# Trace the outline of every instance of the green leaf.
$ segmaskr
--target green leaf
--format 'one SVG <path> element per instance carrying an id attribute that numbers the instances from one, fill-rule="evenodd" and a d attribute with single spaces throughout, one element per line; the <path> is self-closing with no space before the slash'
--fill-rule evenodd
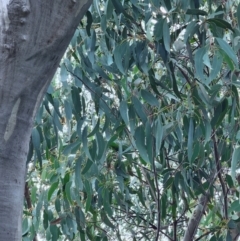
<path id="1" fill-rule="evenodd" d="M 37 154 L 38 160 L 40 164 L 41 169 L 42 167 L 42 157 L 40 151 L 40 136 L 39 132 L 37 128 L 34 128 L 32 131 L 32 140 L 33 146 Z"/>
<path id="2" fill-rule="evenodd" d="M 170 179 L 169 177 L 165 183 L 164 182 L 164 187 L 165 189 L 169 189 L 172 185 L 174 181 L 174 177 L 170 177 Z"/>
<path id="3" fill-rule="evenodd" d="M 160 151 L 160 148 L 162 143 L 163 133 L 163 128 L 162 123 L 160 118 L 159 116 L 157 120 L 156 135 L 155 134 L 156 142 L 156 155 L 159 155 Z"/>
<path id="4" fill-rule="evenodd" d="M 105 142 L 103 137 L 101 133 L 99 132 L 97 132 L 96 135 L 97 144 L 98 150 L 97 149 L 98 153 L 96 160 L 97 158 L 97 162 L 98 160 L 101 164 L 105 158 L 105 157 L 104 153 L 105 155 L 106 146 L 106 142 Z M 103 160 L 102 158 L 103 156 Z"/>
<path id="5" fill-rule="evenodd" d="M 109 77 L 104 71 L 101 67 L 95 64 L 93 65 L 93 69 L 97 71 L 102 78 L 106 80 L 111 80 Z"/>
<path id="6" fill-rule="evenodd" d="M 170 31 L 166 18 L 163 24 L 163 39 L 165 48 L 168 53 L 170 53 L 170 46 L 171 42 L 170 35 Z"/>
<path id="7" fill-rule="evenodd" d="M 113 4 L 113 5 L 118 13 L 123 13 L 125 11 L 123 5 L 122 6 L 121 1 L 115 0 L 111 0 Z"/>
<path id="8" fill-rule="evenodd" d="M 233 153 L 231 163 L 231 176 L 234 180 L 236 177 L 236 172 L 240 159 L 240 147 L 237 146 L 234 150 Z"/>
<path id="9" fill-rule="evenodd" d="M 209 84 L 212 80 L 216 78 L 220 71 L 222 67 L 222 65 L 223 59 L 221 55 L 217 54 L 215 54 L 213 58 L 212 64 L 212 68 L 209 76 L 209 79 L 207 84 Z"/>
<path id="10" fill-rule="evenodd" d="M 70 104 L 67 100 L 64 100 L 64 107 L 67 120 L 70 121 L 72 118 L 72 108 Z"/>
<path id="11" fill-rule="evenodd" d="M 128 62 L 129 60 L 129 58 L 126 58 L 126 53 L 130 53 L 128 42 L 125 41 L 119 45 L 117 45 L 114 51 L 114 57 L 115 63 L 117 66 L 120 72 L 124 75 L 126 74 L 126 71 L 127 69 L 125 65 L 125 69 L 123 65 L 123 60 Z"/>
<path id="12" fill-rule="evenodd" d="M 28 233 L 29 229 L 28 219 L 26 218 L 25 217 L 22 223 L 22 236 L 26 235 Z"/>
<path id="13" fill-rule="evenodd" d="M 120 107 L 119 108 L 121 116 L 124 121 L 126 125 L 129 125 L 128 109 L 127 103 L 124 99 L 120 104 Z"/>
<path id="14" fill-rule="evenodd" d="M 93 20 L 92 15 L 90 11 L 87 11 L 86 15 L 87 17 L 87 22 L 86 31 L 89 37 L 90 36 L 91 36 L 90 30 Z"/>
<path id="15" fill-rule="evenodd" d="M 172 8 L 171 1 L 167 0 L 164 0 L 165 6 L 166 6 L 168 11 L 170 11 Z"/>
<path id="16" fill-rule="evenodd" d="M 188 135 L 188 139 L 187 150 L 189 163 L 193 163 L 190 161 L 192 161 L 193 149 L 193 143 L 194 129 L 194 125 L 193 120 L 194 119 L 190 118 L 189 125 Z"/>
<path id="17" fill-rule="evenodd" d="M 150 105 L 158 107 L 159 105 L 159 103 L 157 99 L 149 92 L 143 89 L 141 90 L 141 94 L 144 100 L 148 102 Z"/>
<path id="18" fill-rule="evenodd" d="M 198 94 L 201 99 L 207 106 L 211 107 L 211 102 L 209 98 L 208 94 L 204 86 L 205 85 L 203 85 L 200 83 L 198 83 L 198 87 L 197 88 Z"/>
<path id="19" fill-rule="evenodd" d="M 188 39 L 191 39 L 192 37 L 196 32 L 199 28 L 199 26 L 197 20 L 193 20 L 195 21 L 191 21 L 186 28 L 184 35 L 184 43 L 187 43 Z"/>
<path id="20" fill-rule="evenodd" d="M 135 135 L 134 135 L 137 147 L 138 150 L 140 155 L 143 159 L 145 161 L 149 163 L 150 163 L 146 148 L 145 143 L 145 135 L 143 126 L 140 126 L 136 128 Z"/>
<path id="21" fill-rule="evenodd" d="M 56 198 L 55 203 L 55 208 L 58 213 L 62 212 L 61 211 L 61 203 L 59 199 L 60 198 Z"/>
<path id="22" fill-rule="evenodd" d="M 199 9 L 187 9 L 186 14 L 193 15 L 199 15 L 206 16 L 209 14 L 207 12 Z"/>
<path id="23" fill-rule="evenodd" d="M 105 212 L 102 210 L 100 214 L 101 214 L 101 220 L 108 226 L 113 229 L 115 229 L 115 227 L 111 222 Z"/>
<path id="24" fill-rule="evenodd" d="M 79 90 L 77 87 L 73 86 L 72 89 L 71 93 L 72 95 L 72 101 L 74 105 L 75 110 L 78 114 L 79 116 L 81 112 L 81 104 Z"/>
<path id="25" fill-rule="evenodd" d="M 156 84 L 154 76 L 154 71 L 151 69 L 149 72 L 149 78 L 150 84 L 152 88 L 156 95 L 157 94 L 158 96 L 162 96 L 161 95 L 158 90 Z"/>
<path id="26" fill-rule="evenodd" d="M 135 131 L 136 125 L 136 116 L 133 105 L 130 105 L 129 108 L 129 118 L 130 130 L 132 134 L 133 135 Z"/>
<path id="27" fill-rule="evenodd" d="M 71 190 L 72 182 L 70 181 L 66 183 L 65 186 L 65 193 L 68 200 L 70 204 L 73 204 L 71 194 Z"/>
<path id="28" fill-rule="evenodd" d="M 59 182 L 58 181 L 54 183 L 53 183 L 49 189 L 48 192 L 48 200 L 49 202 L 54 192 L 58 187 Z"/>
<path id="29" fill-rule="evenodd" d="M 229 56 L 234 63 L 236 68 L 238 69 L 238 62 L 236 54 L 234 52 L 230 46 L 223 40 L 219 38 L 216 38 L 217 41 L 222 50 Z"/>
<path id="30" fill-rule="evenodd" d="M 200 150 L 200 144 L 201 146 L 200 142 L 196 142 L 194 146 L 192 155 L 191 159 L 191 163 L 194 163 L 195 159 L 198 157 Z"/>
<path id="31" fill-rule="evenodd" d="M 210 18 L 212 19 L 207 19 L 206 22 L 211 23 L 213 23 L 217 26 L 224 29 L 229 29 L 233 31 L 234 32 L 235 32 L 231 25 L 232 24 L 230 24 L 224 20 L 219 18 Z"/>
<path id="32" fill-rule="evenodd" d="M 221 49 L 220 48 L 219 52 L 223 58 L 223 62 L 226 62 L 228 65 L 230 70 L 233 71 L 234 71 L 235 67 L 234 68 L 234 64 L 231 58 Z"/>
<path id="33" fill-rule="evenodd" d="M 97 131 L 98 133 L 100 124 L 100 119 L 98 119 L 98 120 L 92 131 L 88 134 L 88 138 L 96 134 Z"/>
<path id="34" fill-rule="evenodd" d="M 240 29 L 240 4 L 239 2 L 237 9 L 237 17 L 238 25 L 238 29 Z"/>
<path id="35" fill-rule="evenodd" d="M 205 125 L 205 139 L 204 143 L 206 146 L 207 142 L 209 142 L 211 138 L 212 130 L 211 125 L 208 120 L 206 120 L 204 121 Z"/>
<path id="36" fill-rule="evenodd" d="M 203 48 L 200 48 L 196 51 L 194 59 L 195 65 L 196 73 L 200 79 L 200 80 L 204 81 L 205 79 L 205 77 L 203 73 L 204 71 L 203 57 L 207 51 L 207 48 L 205 47 L 201 47 Z"/>
<path id="37" fill-rule="evenodd" d="M 87 132 L 88 128 L 86 125 L 83 130 L 82 135 L 83 148 L 85 153 L 90 160 L 92 160 L 92 158 L 89 152 L 88 145 L 87 136 Z"/>
<path id="38" fill-rule="evenodd" d="M 112 0 L 108 0 L 106 6 L 105 10 L 106 9 L 105 11 L 106 13 L 106 19 L 110 19 L 112 15 L 113 11 L 113 5 Z"/>
<path id="39" fill-rule="evenodd" d="M 146 123 L 147 119 L 147 117 L 145 113 L 144 112 L 145 107 L 142 104 L 135 96 L 132 97 L 132 101 L 135 111 L 136 109 L 136 112 L 143 122 L 144 123 Z"/>
<path id="40" fill-rule="evenodd" d="M 177 81 L 175 76 L 174 67 L 172 61 L 170 61 L 168 66 L 167 66 L 170 73 L 171 78 L 172 82 L 173 90 L 177 97 L 180 97 L 178 98 L 182 99 L 181 96 L 181 94 L 178 89 Z"/>
<path id="41" fill-rule="evenodd" d="M 35 149 L 38 150 L 40 149 L 40 136 L 38 131 L 35 127 L 32 131 L 32 142 Z"/>
<path id="42" fill-rule="evenodd" d="M 85 228 L 86 223 L 85 216 L 81 208 L 77 206 L 75 208 L 75 212 L 76 220 L 77 224 L 80 229 L 83 228 Z"/>
<path id="43" fill-rule="evenodd" d="M 88 159 L 86 164 L 83 169 L 82 172 L 83 175 L 88 172 L 88 171 L 92 165 L 94 163 L 89 159 Z"/>
<path id="44" fill-rule="evenodd" d="M 229 187 L 230 188 L 234 188 L 234 185 L 232 177 L 230 175 L 226 174 L 225 179 L 226 177 L 226 181 Z"/>
<path id="45" fill-rule="evenodd" d="M 229 209 L 229 212 L 234 212 L 232 211 L 239 212 L 240 212 L 240 204 L 239 200 L 235 200 L 237 201 L 232 202 Z"/>
<path id="46" fill-rule="evenodd" d="M 146 146 L 148 157 L 150 161 L 151 165 L 153 162 L 153 154 L 154 150 L 152 149 L 154 149 L 153 138 L 152 129 L 150 121 L 147 121 L 145 125 L 146 141 L 147 145 Z"/>
<path id="47" fill-rule="evenodd" d="M 216 128 L 221 124 L 223 119 L 225 116 L 228 110 L 228 101 L 229 100 L 225 99 L 215 108 L 214 112 L 214 116 L 211 122 L 212 127 Z"/>
<path id="48" fill-rule="evenodd" d="M 104 189 L 102 193 L 103 197 L 103 203 L 104 209 L 106 212 L 108 216 L 112 217 L 113 213 L 112 208 L 111 210 L 111 206 L 109 202 L 110 196 L 109 197 L 110 193 L 108 189 Z"/>
<path id="49" fill-rule="evenodd" d="M 154 27 L 154 36 L 156 41 L 160 40 L 161 38 L 162 40 L 163 32 L 163 27 L 164 19 L 160 18 L 158 18 L 157 22 Z"/>

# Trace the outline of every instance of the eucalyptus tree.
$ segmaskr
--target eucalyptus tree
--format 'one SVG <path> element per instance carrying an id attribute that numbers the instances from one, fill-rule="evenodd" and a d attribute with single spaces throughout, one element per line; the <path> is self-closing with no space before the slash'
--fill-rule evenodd
<path id="1" fill-rule="evenodd" d="M 31 194 L 25 196 L 28 201 L 24 214 L 24 240 L 34 236 L 36 232 L 48 240 L 66 239 L 71 240 L 211 240 L 238 240 L 238 225 L 239 197 L 237 172 L 239 157 L 239 79 L 239 29 L 240 9 L 238 1 L 167 1 L 131 0 L 127 1 L 103 0 L 94 2 L 76 31 L 53 82 L 46 94 L 38 112 L 30 143 L 28 185 Z"/>
<path id="2" fill-rule="evenodd" d="M 0 0 L 0 74 L 0 183 L 1 187 L 0 192 L 0 240 L 20 241 L 22 233 L 21 231 L 22 223 L 22 206 L 24 193 L 27 153 L 29 148 L 29 141 L 33 124 L 33 120 L 47 88 L 71 39 L 80 20 L 91 4 L 91 0 L 79 1 L 55 0 L 51 1 L 13 0 Z"/>

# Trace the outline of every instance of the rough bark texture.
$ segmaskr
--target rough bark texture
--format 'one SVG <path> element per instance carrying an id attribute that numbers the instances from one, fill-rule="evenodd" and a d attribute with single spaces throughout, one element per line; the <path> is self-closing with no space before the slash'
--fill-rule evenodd
<path id="1" fill-rule="evenodd" d="M 0 228 L 0 241 L 17 241 L 21 240 L 21 231 L 23 199 L 25 180 L 26 159 L 28 151 L 29 138 L 30 138 L 33 120 L 46 89 L 49 84 L 78 24 L 90 5 L 92 0 L 0 0 L 0 137 Z"/>

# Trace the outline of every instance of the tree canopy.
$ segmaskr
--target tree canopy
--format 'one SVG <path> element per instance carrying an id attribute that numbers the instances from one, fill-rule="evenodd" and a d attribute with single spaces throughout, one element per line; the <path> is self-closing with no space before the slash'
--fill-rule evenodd
<path id="1" fill-rule="evenodd" d="M 239 108 L 240 6 L 239 1 L 189 0 L 122 0 L 95 0 L 76 31 L 69 47 L 38 111 L 29 146 L 27 180 L 25 190 L 25 197 L 23 221 L 23 241 L 33 240 L 37 236 L 45 240 L 92 240 L 96 241 L 125 240 L 229 240 L 238 240 L 240 222 L 238 214 L 240 210 L 239 193 L 240 176 L 239 171 L 240 149 Z"/>

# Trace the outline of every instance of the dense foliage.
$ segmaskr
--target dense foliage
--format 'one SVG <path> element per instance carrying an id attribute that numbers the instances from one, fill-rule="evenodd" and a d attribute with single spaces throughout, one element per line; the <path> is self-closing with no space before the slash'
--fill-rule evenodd
<path id="1" fill-rule="evenodd" d="M 67 52 L 38 112 L 30 143 L 23 223 L 23 241 L 33 240 L 36 234 L 44 240 L 182 240 L 237 240 L 240 225 L 238 214 L 240 210 L 239 195 L 240 178 L 237 173 L 240 158 L 239 103 L 238 86 L 240 35 L 240 6 L 238 1 L 164 0 L 95 0 L 76 32 Z"/>

